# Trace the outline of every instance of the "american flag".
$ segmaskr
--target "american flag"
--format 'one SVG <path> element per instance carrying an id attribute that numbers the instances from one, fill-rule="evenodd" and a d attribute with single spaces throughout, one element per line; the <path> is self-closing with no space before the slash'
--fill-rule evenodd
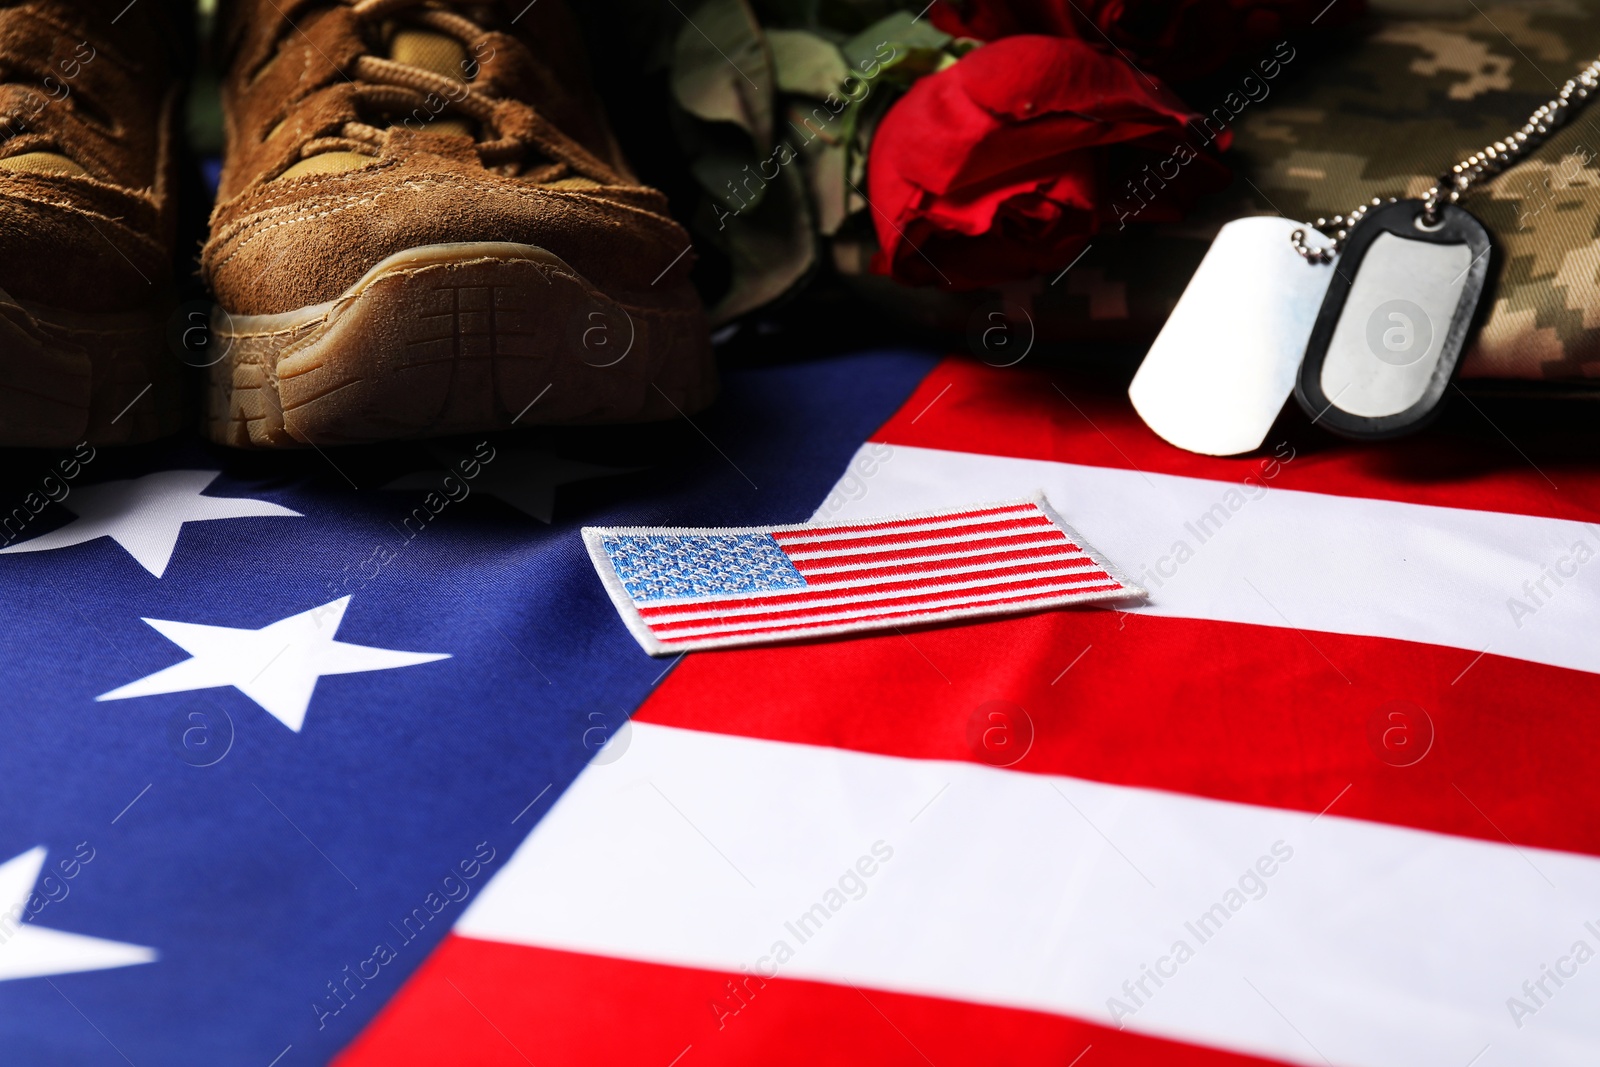
<path id="1" fill-rule="evenodd" d="M 1591 1067 L 1600 1062 L 1600 775 L 1600 477 L 1579 414 L 1518 423 L 1464 403 L 1406 442 L 1352 445 L 1291 419 L 1259 455 L 1228 459 L 1182 453 L 1149 432 L 1117 384 L 896 351 L 730 368 L 720 404 L 686 424 L 461 443 L 459 460 L 422 444 L 259 457 L 179 441 L 65 457 L 17 454 L 0 476 L 0 514 L 53 491 L 0 558 L 0 1062 L 5 1067 L 610 1067 L 813 1067 L 1113 1067 Z M 879 521 L 1041 493 L 1150 594 L 1111 610 L 1028 610 L 918 629 L 696 652 L 664 663 L 641 652 L 597 578 L 579 530 Z"/>
<path id="2" fill-rule="evenodd" d="M 652 654 L 757 643 L 1039 609 L 1082 602 L 1143 596 L 1143 590 L 1131 584 L 1057 515 L 1041 497 L 862 521 L 732 529 L 588 528 L 583 532 L 598 573 L 637 640 Z"/>

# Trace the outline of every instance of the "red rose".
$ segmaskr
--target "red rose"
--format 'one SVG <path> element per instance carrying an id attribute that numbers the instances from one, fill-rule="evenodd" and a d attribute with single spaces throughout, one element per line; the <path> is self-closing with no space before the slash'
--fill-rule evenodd
<path id="1" fill-rule="evenodd" d="M 1072 0 L 936 0 L 930 8 L 929 19 L 937 28 L 950 35 L 988 41 L 1020 34 L 1041 34 L 1061 36 L 1080 36 L 1079 29 L 1082 21 Z M 1092 7 L 1095 0 L 1086 0 Z"/>
<path id="2" fill-rule="evenodd" d="M 937 0 L 930 9 L 929 18 L 937 28 L 952 35 L 987 41 L 1020 34 L 1042 34 L 1060 36 L 1079 36 L 1080 18 L 1072 0 Z M 1087 0 L 1092 7 L 1095 0 Z"/>
<path id="3" fill-rule="evenodd" d="M 938 284 L 962 290 L 1033 277 L 1066 266 L 1096 233 L 1132 222 L 1175 221 L 1200 194 L 1222 187 L 1230 176 L 1225 166 L 1205 151 L 1207 134 L 1185 125 L 1198 117 L 1167 91 L 1119 60 L 1072 38 L 1024 35 L 1005 38 L 977 49 L 942 72 L 921 78 L 883 117 L 869 149 L 868 186 L 881 250 L 872 268 L 909 284 Z M 1229 136 L 1225 131 L 1214 144 L 1225 149 Z"/>
<path id="4" fill-rule="evenodd" d="M 1118 53 L 1146 72 L 1174 81 L 1190 80 L 1214 72 L 1235 56 L 1259 53 L 1288 33 L 1314 24 L 1322 29 L 1351 20 L 1365 12 L 1364 0 L 1250 0 L 937 0 L 930 12 L 930 20 L 947 33 L 990 41 L 1009 35 L 1037 33 L 1078 37 L 1098 48 Z"/>

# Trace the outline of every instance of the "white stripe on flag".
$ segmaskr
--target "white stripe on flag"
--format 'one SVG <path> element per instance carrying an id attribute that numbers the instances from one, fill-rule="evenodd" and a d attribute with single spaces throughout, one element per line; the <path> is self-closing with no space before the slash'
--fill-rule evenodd
<path id="1" fill-rule="evenodd" d="M 1365 822 L 958 763 L 913 760 L 635 723 L 621 757 L 585 771 L 463 915 L 455 930 L 463 936 L 668 964 L 771 974 L 779 941 L 793 951 L 776 976 L 1051 1011 L 1113 1026 L 1110 997 L 1136 1009 L 1117 1021 L 1136 1031 L 1303 1064 L 1384 1067 L 1467 1063 L 1491 1045 L 1495 1062 L 1588 1067 L 1600 1059 L 1600 960 L 1578 965 L 1569 956 L 1576 941 L 1600 950 L 1600 937 L 1584 923 L 1600 919 L 1600 860 Z M 1517 1027 L 1506 1003 L 1540 978 L 1544 963 L 1569 973 Z M 849 875 L 880 841 L 872 875 Z M 1146 965 L 1168 972 L 1160 987 L 1147 977 Z M 1180 964 L 1172 953 L 1180 940 L 1194 953 Z"/>
<path id="2" fill-rule="evenodd" d="M 876 471 L 865 487 L 840 485 L 828 521 L 858 520 L 873 515 L 946 507 L 981 496 L 1027 495 L 1041 490 L 1061 516 L 1151 595 L 1137 610 L 1153 614 L 1419 641 L 1464 649 L 1463 668 L 1481 651 L 1600 674 L 1600 529 L 1568 520 L 1276 489 L 1254 473 L 1251 484 L 895 445 L 890 458 L 874 457 Z M 1584 543 L 1589 562 L 1577 564 L 1572 547 Z M 1179 544 L 1191 554 L 1179 563 Z"/>

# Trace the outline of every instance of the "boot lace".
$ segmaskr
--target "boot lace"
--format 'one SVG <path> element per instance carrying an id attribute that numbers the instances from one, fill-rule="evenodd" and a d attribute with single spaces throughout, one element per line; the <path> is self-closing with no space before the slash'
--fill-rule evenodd
<path id="1" fill-rule="evenodd" d="M 97 50 L 86 40 L 78 45 L 72 55 L 58 62 L 59 69 L 34 63 L 23 64 L 18 57 L 0 55 L 0 159 L 34 151 L 60 152 L 57 137 L 41 121 L 53 107 L 69 108 L 98 126 L 110 127 L 114 122 L 97 107 L 90 106 L 74 83 L 82 67 L 96 58 Z"/>
<path id="2" fill-rule="evenodd" d="M 332 150 L 379 156 L 391 128 L 408 125 L 419 114 L 426 123 L 447 114 L 464 119 L 472 126 L 476 152 L 486 168 L 541 183 L 576 175 L 609 185 L 620 179 L 614 170 L 543 117 L 531 103 L 490 94 L 473 82 L 479 73 L 476 58 L 463 63 L 462 80 L 369 51 L 360 54 L 344 73 L 355 83 L 353 97 L 364 118 L 346 122 L 336 133 L 314 138 L 301 147 L 301 159 Z M 447 0 L 345 0 L 362 24 L 364 40 L 377 41 L 398 27 L 428 31 L 455 41 L 467 51 L 484 38 L 493 8 Z M 470 8 L 478 18 L 468 17 L 460 8 Z"/>

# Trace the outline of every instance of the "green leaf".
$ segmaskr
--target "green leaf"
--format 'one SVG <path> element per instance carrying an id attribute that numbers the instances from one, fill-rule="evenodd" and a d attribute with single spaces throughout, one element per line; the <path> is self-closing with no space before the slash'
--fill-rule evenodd
<path id="1" fill-rule="evenodd" d="M 809 101 L 791 101 L 788 113 L 788 133 L 795 134 L 788 142 L 799 148 L 806 181 L 811 194 L 818 230 L 823 236 L 833 236 L 849 212 L 847 204 L 847 172 L 855 131 L 855 107 L 829 120 L 826 108 L 812 109 Z"/>
<path id="2" fill-rule="evenodd" d="M 818 15 L 821 25 L 845 31 L 847 36 L 859 32 L 893 12 L 909 7 L 916 11 L 925 6 L 926 0 L 913 0 L 909 3 L 904 0 L 820 0 Z"/>
<path id="3" fill-rule="evenodd" d="M 813 27 L 818 26 L 818 10 L 819 0 L 752 0 L 752 5 L 756 12 L 757 16 L 764 26 Z"/>
<path id="4" fill-rule="evenodd" d="M 776 68 L 777 88 L 783 92 L 822 98 L 837 91 L 851 72 L 837 46 L 822 37 L 802 30 L 768 30 L 767 37 Z"/>
<path id="5" fill-rule="evenodd" d="M 763 154 L 771 146 L 774 84 L 773 65 L 761 28 L 745 0 L 705 0 L 686 13 L 686 22 L 676 37 L 672 74 L 672 89 L 677 102 L 689 113 L 705 121 L 731 123 L 747 131 Z"/>
<path id="6" fill-rule="evenodd" d="M 951 36 L 939 30 L 926 20 L 906 11 L 897 11 L 873 24 L 845 44 L 842 49 L 847 60 L 857 69 L 868 70 L 870 64 L 890 65 L 904 60 L 909 54 L 941 52 L 952 40 Z M 882 49 L 885 44 L 894 48 L 894 58 L 886 60 Z"/>
<path id="7" fill-rule="evenodd" d="M 846 183 L 849 155 L 846 145 L 825 145 L 807 157 L 807 174 L 816 206 L 818 230 L 822 235 L 830 237 L 836 233 L 850 212 L 849 191 Z"/>
<path id="8" fill-rule="evenodd" d="M 724 210 L 739 212 L 757 207 L 764 198 L 766 183 L 760 177 L 756 158 L 747 153 L 718 150 L 710 150 L 694 158 L 690 167 L 698 183 L 721 204 Z"/>
<path id="9" fill-rule="evenodd" d="M 798 286 L 817 263 L 817 239 L 798 160 L 780 168 L 759 205 L 736 213 L 702 221 L 698 228 L 729 258 L 732 274 L 730 289 L 709 313 L 713 323 L 719 325 L 769 304 Z"/>

